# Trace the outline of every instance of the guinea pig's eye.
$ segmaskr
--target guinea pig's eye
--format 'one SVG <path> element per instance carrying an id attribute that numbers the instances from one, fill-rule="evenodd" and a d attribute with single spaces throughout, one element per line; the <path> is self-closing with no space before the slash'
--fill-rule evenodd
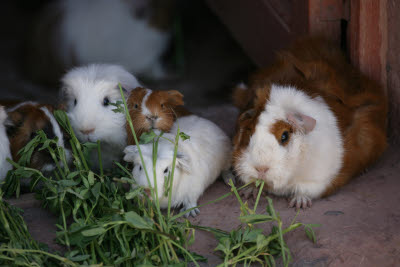
<path id="1" fill-rule="evenodd" d="M 164 174 L 168 173 L 168 167 L 164 170 Z"/>
<path id="2" fill-rule="evenodd" d="M 77 104 L 77 99 L 74 99 L 74 106 L 78 105 Z"/>
<path id="3" fill-rule="evenodd" d="M 135 104 L 134 107 L 136 110 L 138 108 L 138 104 Z"/>
<path id="4" fill-rule="evenodd" d="M 142 169 L 141 165 L 140 167 L 139 165 L 139 171 L 143 170 Z"/>
<path id="5" fill-rule="evenodd" d="M 284 131 L 281 137 L 281 143 L 282 145 L 286 143 L 287 143 L 287 142 L 289 139 L 289 133 L 288 131 Z"/>
<path id="6" fill-rule="evenodd" d="M 161 104 L 161 108 L 164 108 L 164 104 Z"/>
<path id="7" fill-rule="evenodd" d="M 105 97 L 103 101 L 103 105 L 106 106 L 108 106 L 110 103 L 110 101 L 108 97 Z"/>

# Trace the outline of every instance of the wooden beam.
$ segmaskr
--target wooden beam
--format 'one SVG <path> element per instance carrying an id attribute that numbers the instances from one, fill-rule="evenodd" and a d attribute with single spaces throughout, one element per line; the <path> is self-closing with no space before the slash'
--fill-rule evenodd
<path id="1" fill-rule="evenodd" d="M 350 5 L 350 16 L 348 38 L 349 55 L 353 65 L 357 66 L 362 72 L 376 81 L 386 88 L 387 84 L 387 73 L 386 69 L 388 41 L 387 30 L 387 0 L 351 0 Z"/>

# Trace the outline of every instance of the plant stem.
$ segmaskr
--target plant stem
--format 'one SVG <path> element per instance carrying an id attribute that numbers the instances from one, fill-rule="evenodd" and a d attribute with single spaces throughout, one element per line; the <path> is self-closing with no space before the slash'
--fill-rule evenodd
<path id="1" fill-rule="evenodd" d="M 262 181 L 261 184 L 258 194 L 254 207 L 254 211 L 255 213 L 259 202 L 260 197 L 262 193 L 263 188 L 265 183 L 266 182 Z"/>
<path id="2" fill-rule="evenodd" d="M 100 140 L 97 140 L 98 156 L 99 165 L 100 171 L 100 175 L 102 178 L 104 174 L 103 171 L 103 167 L 102 160 L 101 147 Z"/>

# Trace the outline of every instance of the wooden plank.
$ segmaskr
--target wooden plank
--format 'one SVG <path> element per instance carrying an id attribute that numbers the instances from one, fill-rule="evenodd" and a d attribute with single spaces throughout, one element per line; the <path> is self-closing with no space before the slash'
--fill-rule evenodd
<path id="1" fill-rule="evenodd" d="M 387 49 L 388 43 L 387 38 L 387 0 L 351 0 L 350 5 L 350 16 L 348 37 L 349 43 L 349 55 L 353 64 L 359 68 L 362 72 L 382 84 L 386 89 L 387 81 L 386 65 L 387 57 Z"/>
<path id="2" fill-rule="evenodd" d="M 253 61 L 260 67 L 268 65 L 273 60 L 274 56 L 273 52 L 286 46 L 294 39 L 293 32 L 285 19 L 280 19 L 279 13 L 274 6 L 277 2 L 271 3 L 267 0 L 260 1 L 226 0 L 206 0 L 211 9 L 216 13 L 231 32 L 234 37 Z M 303 19 L 307 19 L 305 15 Z"/>

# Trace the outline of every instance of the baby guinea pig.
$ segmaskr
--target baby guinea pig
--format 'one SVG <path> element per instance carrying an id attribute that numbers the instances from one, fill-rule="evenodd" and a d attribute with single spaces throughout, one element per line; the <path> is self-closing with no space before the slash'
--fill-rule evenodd
<path id="1" fill-rule="evenodd" d="M 185 116 L 191 114 L 183 107 L 183 95 L 179 92 L 175 90 L 165 91 L 153 91 L 149 89 L 139 87 L 131 91 L 127 104 L 136 135 L 139 139 L 142 133 L 152 130 L 158 130 L 166 132 L 169 132 L 173 124 L 177 117 Z M 128 145 L 134 145 L 135 143 L 129 124 L 127 122 L 126 127 L 128 135 Z"/>
<path id="2" fill-rule="evenodd" d="M 103 164 L 104 168 L 110 168 L 113 161 L 122 159 L 123 151 L 127 144 L 127 135 L 125 127 L 126 118 L 125 114 L 114 112 L 115 107 L 109 104 L 122 100 L 118 84 L 120 83 L 127 95 L 133 89 L 140 85 L 136 78 L 120 66 L 116 65 L 102 64 L 91 64 L 91 65 L 74 68 L 67 73 L 62 79 L 62 89 L 66 102 L 68 116 L 77 138 L 82 142 L 94 142 L 101 141 L 102 154 Z M 97 155 L 97 151 L 93 151 L 92 158 L 92 164 L 98 164 Z"/>
<path id="3" fill-rule="evenodd" d="M 241 180 L 246 183 L 254 179 L 265 180 L 268 193 L 290 197 L 289 207 L 304 208 L 311 206 L 311 200 L 329 195 L 342 186 L 377 160 L 386 148 L 386 130 L 387 102 L 386 95 L 381 87 L 364 76 L 348 64 L 344 56 L 340 54 L 334 46 L 319 40 L 307 39 L 298 43 L 291 49 L 284 52 L 274 65 L 266 73 L 264 85 L 250 88 L 254 93 L 250 109 L 242 113 L 238 120 L 237 133 L 234 139 L 233 163 L 236 172 Z"/>
<path id="4" fill-rule="evenodd" d="M 213 123 L 207 120 L 194 115 L 190 115 L 177 119 L 170 132 L 162 136 L 174 141 L 179 124 L 180 131 L 190 135 L 190 139 L 183 141 L 179 141 L 172 191 L 172 207 L 177 207 L 183 205 L 182 211 L 192 208 L 197 206 L 198 199 L 209 185 L 213 183 L 222 172 L 228 171 L 230 167 L 231 145 L 230 141 L 226 134 L 217 126 Z M 164 194 L 164 188 L 165 178 L 171 172 L 174 152 L 174 144 L 167 140 L 160 138 L 158 148 L 158 153 L 156 165 L 156 174 L 158 194 L 161 207 L 166 208 L 168 204 L 168 199 Z M 128 146 L 125 150 L 125 161 L 134 163 L 133 176 L 139 185 L 144 186 L 149 186 L 143 166 L 139 155 L 137 146 Z M 140 146 L 151 184 L 154 187 L 153 164 L 152 149 L 153 145 L 151 143 Z M 195 209 L 190 212 L 190 215 L 195 216 L 199 213 L 199 209 Z"/>
<path id="5" fill-rule="evenodd" d="M 3 106 L 0 106 L 0 183 L 6 176 L 7 172 L 11 169 L 12 169 L 12 165 L 8 162 L 5 160 L 8 158 L 12 158 L 10 150 L 10 146 L 8 138 L 6 131 L 6 127 L 5 123 L 7 118 L 7 114 Z"/>
<path id="6" fill-rule="evenodd" d="M 48 105 L 39 104 L 32 102 L 24 102 L 8 109 L 7 110 L 7 120 L 5 122 L 12 158 L 16 163 L 20 157 L 18 153 L 24 146 L 36 136 L 36 132 L 42 129 L 49 139 L 58 138 L 58 146 L 63 147 L 65 150 L 67 162 L 71 160 L 71 153 L 68 138 L 57 122 L 53 115 L 53 107 Z M 54 170 L 56 166 L 52 158 L 47 150 L 40 151 L 36 148 L 31 157 L 31 161 L 29 167 L 43 171 L 50 171 Z"/>

